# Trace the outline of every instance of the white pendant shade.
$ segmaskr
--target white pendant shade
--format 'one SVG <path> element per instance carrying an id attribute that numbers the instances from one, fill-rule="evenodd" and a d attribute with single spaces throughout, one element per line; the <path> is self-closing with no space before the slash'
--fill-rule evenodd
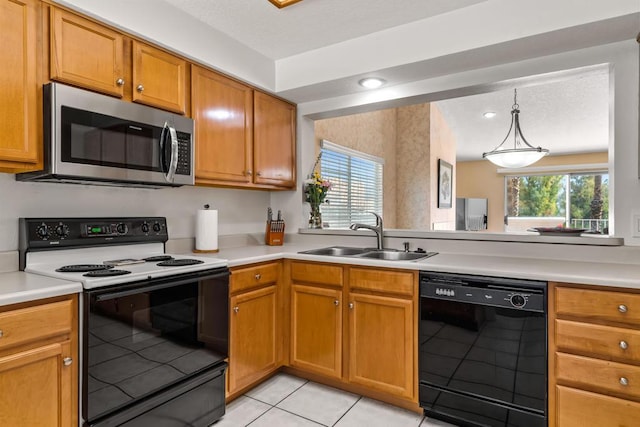
<path id="1" fill-rule="evenodd" d="M 511 113 L 512 117 L 511 125 L 507 134 L 502 143 L 491 151 L 483 153 L 483 158 L 488 160 L 500 167 L 509 168 L 520 168 L 528 166 L 536 162 L 549 153 L 549 149 L 544 149 L 540 147 L 533 147 L 527 142 L 520 128 L 519 117 L 520 110 L 517 101 L 517 91 L 514 89 L 514 102 Z M 505 144 L 509 139 L 513 129 L 513 145 Z"/>

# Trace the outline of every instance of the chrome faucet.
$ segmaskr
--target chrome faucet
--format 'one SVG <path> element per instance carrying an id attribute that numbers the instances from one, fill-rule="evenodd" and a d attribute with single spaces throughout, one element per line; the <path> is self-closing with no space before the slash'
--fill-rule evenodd
<path id="1" fill-rule="evenodd" d="M 352 230 L 357 230 L 363 228 L 371 230 L 375 232 L 377 236 L 377 249 L 382 251 L 383 247 L 383 221 L 381 216 L 374 212 L 367 212 L 373 214 L 376 218 L 376 226 L 372 226 L 365 224 L 355 223 L 351 224 L 349 228 Z"/>

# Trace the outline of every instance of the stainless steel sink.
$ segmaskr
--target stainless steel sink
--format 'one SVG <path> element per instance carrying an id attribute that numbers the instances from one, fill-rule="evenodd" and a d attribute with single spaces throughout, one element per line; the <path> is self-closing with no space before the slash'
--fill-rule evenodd
<path id="1" fill-rule="evenodd" d="M 375 259 L 395 261 L 413 261 L 429 257 L 435 255 L 435 252 L 406 252 L 388 249 L 389 250 L 380 250 L 369 248 L 346 247 L 337 246 L 327 247 L 299 252 L 304 254 L 328 256 L 353 257 Z"/>
<path id="2" fill-rule="evenodd" d="M 367 248 L 346 247 L 336 246 L 316 249 L 300 252 L 300 253 L 316 255 L 337 256 L 350 256 L 362 254 L 366 252 L 371 251 L 371 249 Z"/>
<path id="3" fill-rule="evenodd" d="M 400 261 L 412 261 L 424 258 L 435 255 L 433 252 L 429 253 L 403 252 L 399 251 L 377 250 L 364 253 L 356 256 L 362 258 L 368 258 L 385 260 Z"/>

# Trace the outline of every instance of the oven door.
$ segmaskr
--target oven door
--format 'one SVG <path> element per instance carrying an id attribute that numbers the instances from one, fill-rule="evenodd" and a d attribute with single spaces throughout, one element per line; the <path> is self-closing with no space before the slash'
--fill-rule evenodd
<path id="1" fill-rule="evenodd" d="M 164 393 L 173 400 L 174 390 L 225 365 L 224 361 L 228 354 L 228 270 L 224 268 L 162 278 L 155 280 L 86 291 L 83 298 L 82 383 L 82 416 L 89 425 L 111 425 L 102 421 L 111 417 L 122 418 L 122 412 L 139 415 L 146 402 L 161 400 Z"/>
<path id="2" fill-rule="evenodd" d="M 547 368 L 546 317 L 544 313 L 439 299 L 421 296 L 419 335 L 420 344 L 419 359 L 420 403 L 427 413 L 439 414 L 455 422 L 470 422 L 474 425 L 503 427 L 510 426 L 546 426 Z"/>

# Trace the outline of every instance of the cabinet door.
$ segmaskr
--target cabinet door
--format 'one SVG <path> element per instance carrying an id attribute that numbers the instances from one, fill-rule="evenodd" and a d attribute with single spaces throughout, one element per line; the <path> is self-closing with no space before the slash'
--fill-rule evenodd
<path id="1" fill-rule="evenodd" d="M 40 2 L 29 0 L 18 1 L 0 0 L 0 33 L 3 44 L 0 54 L 0 113 L 3 125 L 3 134 L 0 140 L 0 170 L 9 172 L 23 170 L 34 169 L 38 160 L 39 136 L 39 109 L 37 102 L 38 85 L 37 76 L 37 33 Z"/>
<path id="2" fill-rule="evenodd" d="M 252 179 L 253 111 L 253 89 L 204 68 L 192 66 L 192 110 L 196 125 L 195 135 L 196 181 L 208 180 L 221 181 L 232 183 L 250 183 Z"/>
<path id="3" fill-rule="evenodd" d="M 123 36 L 119 33 L 67 12 L 51 7 L 51 38 L 50 75 L 51 79 L 73 84 L 89 89 L 119 97 L 123 97 L 123 89 L 125 82 L 124 69 Z"/>
<path id="4" fill-rule="evenodd" d="M 65 366 L 63 359 L 70 356 L 70 342 L 55 343 L 6 356 L 0 358 L 0 426 L 26 426 L 33 427 L 40 426 L 44 427 L 61 426 L 67 427 L 73 425 L 75 408 L 72 401 L 72 383 L 74 364 Z"/>
<path id="5" fill-rule="evenodd" d="M 230 328 L 229 381 L 229 392 L 231 393 L 255 381 L 278 367 L 277 336 L 278 319 L 277 314 L 276 285 L 240 294 L 231 298 Z"/>
<path id="6" fill-rule="evenodd" d="M 349 309 L 349 381 L 382 391 L 409 398 L 413 398 L 414 382 L 413 304 L 412 300 L 380 296 L 351 293 Z"/>
<path id="7" fill-rule="evenodd" d="M 295 135 L 296 127 L 295 106 L 260 92 L 254 91 L 254 183 L 259 184 L 264 184 L 291 188 L 295 187 L 295 154 L 296 150 Z"/>
<path id="8" fill-rule="evenodd" d="M 342 290 L 306 286 L 293 284 L 292 288 L 291 319 L 291 365 L 302 369 L 319 373 L 327 376 L 339 378 L 342 376 Z"/>
<path id="9" fill-rule="evenodd" d="M 161 50 L 136 41 L 133 41 L 133 101 L 175 112 L 183 115 L 186 110 L 186 81 L 187 65 L 186 61 Z"/>

